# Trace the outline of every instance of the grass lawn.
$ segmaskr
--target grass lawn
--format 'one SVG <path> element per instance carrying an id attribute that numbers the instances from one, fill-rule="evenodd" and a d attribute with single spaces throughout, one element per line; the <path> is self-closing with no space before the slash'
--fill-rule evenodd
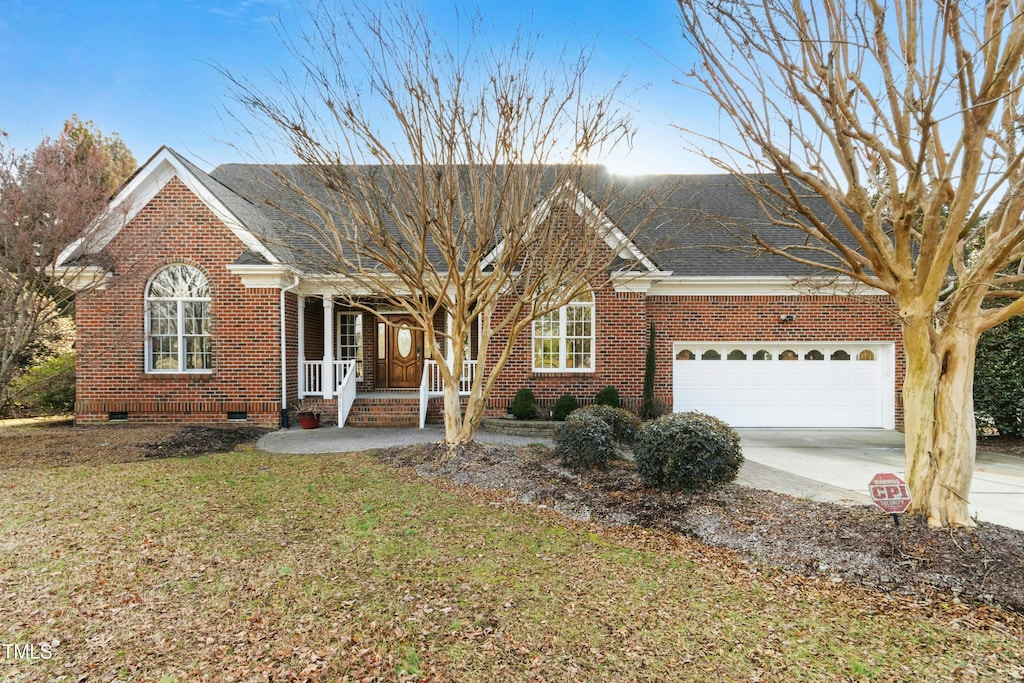
<path id="1" fill-rule="evenodd" d="M 510 502 L 503 493 L 463 489 L 384 466 L 366 456 L 274 456 L 251 450 L 187 459 L 0 471 L 0 643 L 19 645 L 18 651 L 0 646 L 0 680 L 197 681 L 335 680 L 580 681 L 1018 680 L 1024 673 L 1024 643 L 1016 620 L 957 604 L 915 603 L 902 598 L 748 566 L 726 552 L 666 534 L 630 528 L 614 529 L 571 523 L 551 512 Z"/>

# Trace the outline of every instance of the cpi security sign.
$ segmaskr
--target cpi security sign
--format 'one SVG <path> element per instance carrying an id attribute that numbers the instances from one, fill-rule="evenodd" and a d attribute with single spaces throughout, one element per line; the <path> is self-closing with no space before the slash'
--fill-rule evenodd
<path id="1" fill-rule="evenodd" d="M 881 473 L 874 475 L 869 484 L 869 491 L 872 501 L 885 512 L 893 514 L 901 514 L 905 512 L 911 503 L 911 496 L 906 482 L 893 473 Z"/>

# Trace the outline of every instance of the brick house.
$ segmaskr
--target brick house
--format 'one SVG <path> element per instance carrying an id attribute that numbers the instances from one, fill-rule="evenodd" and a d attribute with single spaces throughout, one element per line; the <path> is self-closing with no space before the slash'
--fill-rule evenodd
<path id="1" fill-rule="evenodd" d="M 147 161 L 112 200 L 110 212 L 94 240 L 69 245 L 61 258 L 79 280 L 104 282 L 100 287 L 83 289 L 77 299 L 78 351 L 76 417 L 83 424 L 114 420 L 218 423 L 240 421 L 273 426 L 286 422 L 288 410 L 302 397 L 323 397 L 332 421 L 341 413 L 343 425 L 415 424 L 441 421 L 437 359 L 423 358 L 419 334 L 400 312 L 383 306 L 371 313 L 346 308 L 327 278 L 297 266 L 282 244 L 266 238 L 282 218 L 253 200 L 248 180 L 259 167 L 235 164 L 221 166 L 208 174 L 166 146 Z M 518 388 L 529 386 L 543 403 L 569 392 L 587 402 L 601 388 L 613 384 L 628 404 L 641 396 L 650 323 L 656 326 L 656 395 L 675 410 L 700 409 L 738 426 L 894 428 L 902 423 L 900 392 L 904 367 L 899 328 L 883 296 L 803 291 L 795 282 L 809 273 L 787 259 L 752 256 L 708 244 L 710 214 L 726 212 L 734 221 L 757 221 L 757 207 L 732 177 L 680 176 L 671 200 L 675 217 L 652 228 L 646 243 L 671 243 L 673 248 L 639 260 L 641 272 L 608 272 L 589 297 L 564 307 L 516 341 L 516 350 L 489 398 L 488 413 L 504 414 Z M 472 354 L 462 362 L 467 383 L 479 362 Z"/>

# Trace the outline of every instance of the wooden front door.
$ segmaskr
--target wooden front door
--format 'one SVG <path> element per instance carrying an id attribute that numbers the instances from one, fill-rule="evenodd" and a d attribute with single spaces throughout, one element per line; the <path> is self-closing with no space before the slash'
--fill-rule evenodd
<path id="1" fill-rule="evenodd" d="M 421 383 L 423 351 L 423 335 L 421 330 L 415 329 L 415 319 L 405 315 L 389 316 L 390 325 L 387 326 L 387 364 L 388 386 L 392 388 L 418 388 Z"/>

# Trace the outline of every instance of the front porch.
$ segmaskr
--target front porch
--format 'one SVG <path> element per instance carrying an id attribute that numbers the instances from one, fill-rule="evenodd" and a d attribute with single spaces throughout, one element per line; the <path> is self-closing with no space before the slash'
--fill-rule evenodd
<path id="1" fill-rule="evenodd" d="M 438 419 L 443 387 L 439 362 L 454 366 L 447 358 L 435 359 L 430 357 L 430 345 L 424 343 L 422 330 L 416 328 L 411 317 L 401 311 L 356 309 L 339 305 L 331 295 L 307 296 L 298 297 L 298 398 L 318 398 L 336 408 L 339 428 L 349 424 L 364 426 L 425 426 L 430 418 Z M 459 396 L 468 396 L 477 370 L 477 359 L 461 360 Z M 435 329 L 447 330 L 447 320 L 439 319 L 434 322 Z M 450 344 L 438 344 L 450 356 Z M 475 330 L 469 348 L 475 353 Z"/>

